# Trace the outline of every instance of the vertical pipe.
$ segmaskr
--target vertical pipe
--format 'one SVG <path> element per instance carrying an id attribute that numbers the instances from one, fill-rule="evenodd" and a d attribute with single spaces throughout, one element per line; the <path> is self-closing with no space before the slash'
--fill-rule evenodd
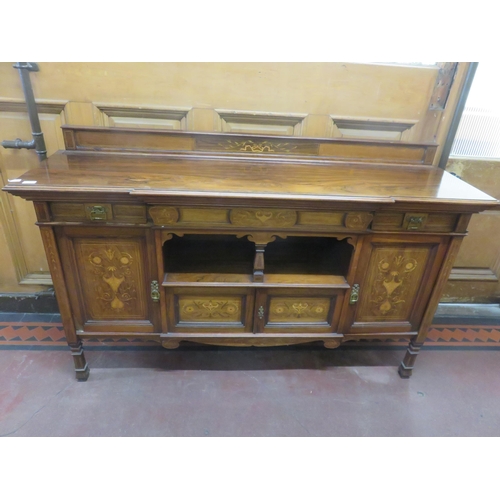
<path id="1" fill-rule="evenodd" d="M 38 71 L 38 65 L 31 63 L 25 63 L 19 62 L 13 67 L 18 69 L 22 85 L 28 112 L 36 153 L 38 154 L 40 161 L 46 160 L 46 152 L 47 154 L 45 143 L 41 129 L 37 108 L 31 83 L 29 71 Z"/>

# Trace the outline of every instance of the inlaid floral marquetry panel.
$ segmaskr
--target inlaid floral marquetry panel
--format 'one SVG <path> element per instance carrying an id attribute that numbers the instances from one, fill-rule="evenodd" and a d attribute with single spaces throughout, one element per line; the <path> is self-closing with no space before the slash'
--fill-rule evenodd
<path id="1" fill-rule="evenodd" d="M 372 253 L 366 278 L 362 288 L 359 304 L 356 315 L 356 321 L 360 322 L 367 321 L 404 321 L 409 319 L 422 277 L 427 265 L 430 247 L 401 247 L 395 246 L 375 248 Z"/>
<path id="2" fill-rule="evenodd" d="M 259 209 L 233 209 L 230 213 L 230 220 L 233 225 L 244 227 L 291 227 L 295 225 L 297 220 L 297 212 L 289 210 Z"/>
<path id="3" fill-rule="evenodd" d="M 297 297 L 288 298 L 278 297 L 272 297 L 269 303 L 269 323 L 327 323 L 331 302 L 331 298 L 324 298 L 307 297 L 303 298 Z"/>
<path id="4" fill-rule="evenodd" d="M 199 296 L 179 296 L 178 301 L 178 317 L 180 322 L 193 323 L 242 323 L 243 297 L 223 297 L 219 296 L 215 297 Z"/>
<path id="5" fill-rule="evenodd" d="M 98 320 L 117 319 L 121 320 L 138 319 L 147 319 L 147 301 L 143 267 L 141 259 L 141 241 L 119 240 L 106 241 L 76 239 L 75 248 L 79 258 L 80 276 L 83 286 L 83 294 L 89 319 Z"/>

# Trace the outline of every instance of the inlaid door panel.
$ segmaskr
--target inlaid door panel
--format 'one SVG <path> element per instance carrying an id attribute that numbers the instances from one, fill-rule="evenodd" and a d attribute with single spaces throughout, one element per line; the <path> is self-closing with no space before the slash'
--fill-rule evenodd
<path id="1" fill-rule="evenodd" d="M 151 282 L 154 278 L 153 259 L 148 254 L 147 241 L 147 233 L 141 230 L 123 230 L 83 228 L 65 228 L 59 231 L 63 266 L 76 268 L 77 272 L 67 272 L 67 279 L 72 281 L 75 292 L 71 297 L 72 304 L 79 327 L 85 331 L 115 331 L 148 333 L 157 331 L 157 314 L 158 304 L 153 302 L 151 296 Z"/>
<path id="2" fill-rule="evenodd" d="M 401 238 L 395 237 L 367 237 L 358 268 L 356 282 L 360 285 L 358 303 L 350 305 L 352 316 L 351 333 L 358 332 L 362 333 L 366 330 L 382 332 L 401 331 L 416 331 L 418 327 L 417 320 L 421 315 L 426 305 L 436 279 L 438 270 L 446 249 L 447 238 L 429 236 L 424 243 L 410 237 Z"/>
<path id="3" fill-rule="evenodd" d="M 141 241 L 131 241 L 125 240 L 107 241 L 80 239 L 75 239 L 74 245 L 79 263 L 80 279 L 83 286 L 83 293 L 87 299 L 89 317 L 93 320 L 101 321 L 108 320 L 136 320 L 147 319 L 147 309 L 146 290 L 141 251 Z"/>
<path id="4" fill-rule="evenodd" d="M 252 332 L 253 326 L 254 297 L 255 293 L 253 289 L 239 288 L 227 288 L 220 287 L 214 288 L 177 287 L 167 289 L 168 329 L 171 332 L 201 333 L 206 332 L 224 333 L 232 332 L 236 333 L 247 332 Z"/>
<path id="5" fill-rule="evenodd" d="M 335 332 L 338 324 L 338 316 L 342 300 L 343 290 L 306 290 L 269 289 L 257 291 L 256 316 L 256 333 L 277 333 L 281 332 L 300 333 L 318 333 Z"/>

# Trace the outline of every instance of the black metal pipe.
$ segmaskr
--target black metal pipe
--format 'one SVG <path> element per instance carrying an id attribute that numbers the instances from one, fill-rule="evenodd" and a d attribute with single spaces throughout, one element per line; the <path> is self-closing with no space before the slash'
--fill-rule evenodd
<path id="1" fill-rule="evenodd" d="M 21 139 L 17 138 L 16 140 L 12 141 L 6 140 L 1 143 L 4 148 L 23 149 L 35 149 L 35 142 L 34 140 L 30 141 L 22 141 Z"/>
<path id="2" fill-rule="evenodd" d="M 39 157 L 40 161 L 45 160 L 47 156 L 46 146 L 41 128 L 36 104 L 29 74 L 30 71 L 39 71 L 39 67 L 36 63 L 18 62 L 13 67 L 18 69 L 26 101 L 27 109 L 32 131 L 33 141 L 23 141 L 19 139 L 12 141 L 2 141 L 3 148 L 28 149 L 35 149 Z"/>
<path id="3" fill-rule="evenodd" d="M 459 98 L 445 143 L 444 144 L 438 167 L 443 169 L 447 168 L 446 167 L 460 121 L 464 110 L 469 92 L 478 66 L 478 62 L 471 62 L 467 71 L 463 88 L 460 94 Z"/>

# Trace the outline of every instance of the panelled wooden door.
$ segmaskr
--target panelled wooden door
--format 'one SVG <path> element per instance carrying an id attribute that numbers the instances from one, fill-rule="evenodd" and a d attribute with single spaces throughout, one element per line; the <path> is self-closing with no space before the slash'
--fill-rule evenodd
<path id="1" fill-rule="evenodd" d="M 444 142 L 469 63 L 459 63 L 451 86 L 443 85 L 443 72 L 450 68 L 449 63 L 427 67 L 389 64 L 333 63 L 40 63 L 40 72 L 30 74 L 49 155 L 64 147 L 60 128 L 62 124 L 157 128 L 183 130 L 255 133 L 317 137 L 359 137 L 395 141 Z M 51 281 L 31 203 L 0 191 L 0 253 L 13 263 L 0 268 L 0 292 L 33 292 L 45 290 Z M 30 140 L 31 132 L 18 73 L 10 63 L 0 63 L 0 140 L 20 138 Z M 32 151 L 0 148 L 0 182 L 3 186 L 7 181 L 38 165 L 36 154 Z M 439 106 L 446 100 L 446 107 Z M 435 160 L 439 160 L 440 149 Z"/>
<path id="2" fill-rule="evenodd" d="M 81 228 L 58 228 L 62 263 L 70 288 L 74 291 L 69 295 L 77 329 L 87 332 L 106 332 L 110 331 L 146 333 L 160 332 L 159 303 L 153 301 L 151 293 L 151 282 L 157 279 L 156 260 L 154 255 L 149 255 L 146 239 L 151 237 L 148 231 L 132 229 Z"/>
<path id="3" fill-rule="evenodd" d="M 429 236 L 426 242 L 421 243 L 410 236 L 372 236 L 365 239 L 354 283 L 359 285 L 359 297 L 356 304 L 350 306 L 349 315 L 350 333 L 358 333 L 373 332 L 386 333 L 394 331 L 417 331 L 419 326 L 417 321 L 426 306 L 435 283 L 439 269 L 447 248 L 448 238 L 439 236 Z"/>

